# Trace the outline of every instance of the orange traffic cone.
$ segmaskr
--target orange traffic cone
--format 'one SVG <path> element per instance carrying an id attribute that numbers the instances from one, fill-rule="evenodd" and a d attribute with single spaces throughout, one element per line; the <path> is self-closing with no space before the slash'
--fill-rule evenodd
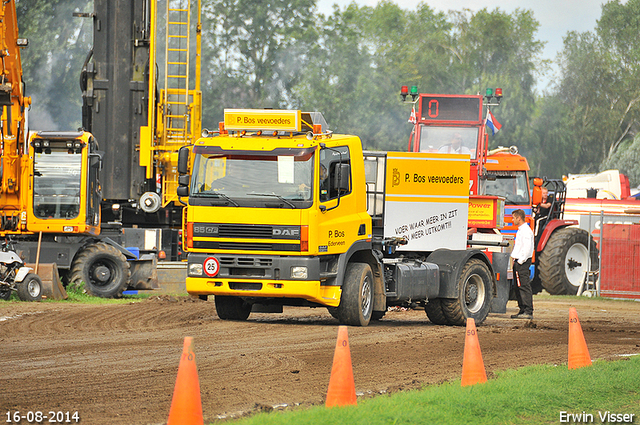
<path id="1" fill-rule="evenodd" d="M 338 336 L 334 356 L 331 375 L 328 390 L 326 401 L 326 407 L 356 405 L 357 403 L 350 351 L 349 347 L 347 326 L 339 326 Z"/>
<path id="2" fill-rule="evenodd" d="M 474 318 L 468 318 L 466 322 L 466 331 L 464 353 L 461 385 L 464 386 L 462 387 L 486 382 L 487 378 L 479 344 Z"/>
<path id="3" fill-rule="evenodd" d="M 182 355 L 180 360 L 178 372 L 173 396 L 167 425 L 199 425 L 203 424 L 203 419 L 200 388 L 195 359 L 195 355 L 192 345 L 192 337 L 185 337 Z"/>
<path id="4" fill-rule="evenodd" d="M 580 323 L 578 317 L 576 309 L 571 306 L 569 313 L 569 335 L 568 358 L 568 369 L 574 369 L 586 366 L 590 366 L 592 363 Z"/>

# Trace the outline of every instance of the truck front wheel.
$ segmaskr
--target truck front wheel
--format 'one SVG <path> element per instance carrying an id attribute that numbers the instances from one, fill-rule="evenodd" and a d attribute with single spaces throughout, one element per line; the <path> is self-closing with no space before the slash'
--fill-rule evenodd
<path id="1" fill-rule="evenodd" d="M 478 259 L 470 259 L 464 267 L 458 279 L 457 285 L 458 299 L 442 299 L 442 309 L 449 325 L 465 326 L 467 318 L 473 318 L 476 324 L 482 323 L 486 318 L 491 307 L 492 279 L 490 271 L 487 265 L 482 261 Z"/>
<path id="2" fill-rule="evenodd" d="M 373 309 L 373 274 L 370 266 L 366 263 L 350 263 L 347 267 L 342 288 L 341 300 L 337 310 L 338 319 L 342 324 L 356 326 L 367 326 L 371 320 Z"/>
<path id="3" fill-rule="evenodd" d="M 130 266 L 127 262 L 125 257 L 118 249 L 113 246 L 103 242 L 99 242 L 88 246 L 77 255 L 73 262 L 71 269 L 71 282 L 78 284 L 84 281 L 86 293 L 103 298 L 120 298 L 123 292 L 127 287 L 130 275 Z"/>
<path id="4" fill-rule="evenodd" d="M 242 298 L 230 296 L 223 296 L 215 295 L 215 301 L 216 311 L 220 319 L 225 320 L 243 321 L 247 319 L 251 313 L 252 305 L 244 301 Z"/>

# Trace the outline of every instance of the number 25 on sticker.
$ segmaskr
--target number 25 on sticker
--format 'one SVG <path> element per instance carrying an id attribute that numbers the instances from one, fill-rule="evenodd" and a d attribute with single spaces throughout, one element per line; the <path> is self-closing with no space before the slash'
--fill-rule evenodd
<path id="1" fill-rule="evenodd" d="M 204 262 L 204 271 L 208 276 L 213 277 L 217 275 L 219 271 L 220 267 L 219 262 L 215 257 L 208 257 Z"/>

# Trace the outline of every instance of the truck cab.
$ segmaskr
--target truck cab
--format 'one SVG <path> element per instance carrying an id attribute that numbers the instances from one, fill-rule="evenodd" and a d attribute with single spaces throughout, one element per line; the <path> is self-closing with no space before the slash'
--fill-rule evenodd
<path id="1" fill-rule="evenodd" d="M 191 294 L 216 296 L 216 306 L 220 314 L 236 319 L 248 314 L 251 307 L 246 301 L 249 297 L 254 304 L 286 302 L 301 305 L 321 305 L 338 308 L 345 263 L 353 253 L 371 252 L 371 217 L 367 214 L 365 192 L 354 188 L 364 187 L 364 170 L 360 140 L 354 136 L 329 134 L 325 129 L 320 115 L 313 121 L 311 115 L 295 111 L 245 111 L 227 110 L 225 114 L 225 128 L 213 137 L 199 139 L 193 147 L 193 164 L 188 192 L 189 205 L 186 209 L 184 244 L 189 253 L 186 287 Z M 250 121 L 270 123 L 259 127 L 271 127 L 263 130 L 251 129 Z"/>
<path id="2" fill-rule="evenodd" d="M 98 175 L 102 159 L 101 153 L 97 151 L 97 144 L 91 133 L 81 131 L 77 132 L 58 132 L 41 131 L 31 134 L 29 160 L 30 158 L 33 193 L 28 196 L 25 225 L 24 230 L 30 232 L 61 233 L 95 235 L 100 234 L 100 204 L 101 200 Z"/>

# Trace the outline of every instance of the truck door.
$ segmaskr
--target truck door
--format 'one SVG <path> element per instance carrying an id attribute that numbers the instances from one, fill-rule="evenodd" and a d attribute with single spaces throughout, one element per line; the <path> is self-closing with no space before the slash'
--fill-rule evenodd
<path id="1" fill-rule="evenodd" d="M 319 199 L 321 212 L 321 219 L 319 225 L 319 244 L 321 252 L 334 253 L 338 254 L 346 252 L 351 245 L 358 237 L 358 231 L 361 221 L 356 204 L 356 197 L 352 189 L 352 180 L 350 164 L 350 151 L 348 146 L 341 146 L 333 148 L 324 148 L 320 150 L 319 159 Z M 342 185 L 337 184 L 341 173 Z"/>

